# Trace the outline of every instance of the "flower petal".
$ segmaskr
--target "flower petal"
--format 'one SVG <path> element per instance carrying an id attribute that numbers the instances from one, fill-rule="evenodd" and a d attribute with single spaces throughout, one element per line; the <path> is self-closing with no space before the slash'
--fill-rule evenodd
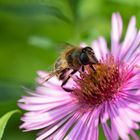
<path id="1" fill-rule="evenodd" d="M 117 110 L 116 109 L 115 105 L 113 104 L 110 105 L 110 110 L 109 114 L 111 119 L 111 122 L 112 120 L 114 124 L 118 133 L 122 139 L 129 140 L 128 133 L 129 133 L 129 129 L 126 125 L 125 122 L 122 121 Z"/>
<path id="2" fill-rule="evenodd" d="M 111 52 L 114 56 L 115 57 L 118 55 L 120 47 L 119 43 L 122 33 L 122 29 L 123 25 L 121 17 L 119 13 L 113 13 L 112 18 L 112 25 L 111 38 L 111 42 L 112 46 L 111 44 L 112 48 L 111 46 Z"/>
<path id="3" fill-rule="evenodd" d="M 128 27 L 126 35 L 121 48 L 120 57 L 121 60 L 124 58 L 131 47 L 136 38 L 137 33 L 136 26 L 136 20 L 134 16 L 133 16 L 130 21 Z"/>
<path id="4" fill-rule="evenodd" d="M 93 42 L 92 43 L 92 47 L 98 60 L 101 59 L 101 53 L 99 47 L 100 49 L 100 46 L 98 42 L 99 41 L 95 41 Z"/>
<path id="5" fill-rule="evenodd" d="M 101 121 L 104 132 L 105 135 L 107 140 L 116 140 L 114 139 L 113 138 L 113 137 L 111 133 L 111 131 L 108 126 L 107 123 L 105 123 Z"/>
<path id="6" fill-rule="evenodd" d="M 45 132 L 39 136 L 36 140 L 42 140 L 50 136 L 53 132 L 57 131 L 60 127 L 66 123 L 68 119 L 68 117 L 65 118 L 58 123 L 54 125 L 55 126 L 50 129 L 45 131 L 47 132 Z"/>
<path id="7" fill-rule="evenodd" d="M 104 59 L 109 52 L 107 45 L 107 44 L 106 40 L 102 37 L 99 37 L 98 41 L 99 45 L 99 47 L 102 57 L 104 57 Z"/>
<path id="8" fill-rule="evenodd" d="M 75 125 L 74 124 L 79 120 L 77 119 L 81 118 L 81 113 L 77 112 L 69 119 L 71 120 L 67 120 L 69 121 L 64 125 L 63 126 L 60 130 L 59 128 L 59 130 L 55 135 L 53 139 L 54 140 L 63 139 L 66 134 L 69 130 L 71 128 L 73 128 L 71 127 Z"/>
<path id="9" fill-rule="evenodd" d="M 138 31 L 138 33 L 136 35 L 135 39 L 132 44 L 130 48 L 127 52 L 124 57 L 124 61 L 126 61 L 124 62 L 131 61 L 132 58 L 137 55 L 140 51 L 140 45 L 139 47 L 140 43 L 140 31 Z M 131 63 L 132 62 L 130 62 L 130 63 Z"/>

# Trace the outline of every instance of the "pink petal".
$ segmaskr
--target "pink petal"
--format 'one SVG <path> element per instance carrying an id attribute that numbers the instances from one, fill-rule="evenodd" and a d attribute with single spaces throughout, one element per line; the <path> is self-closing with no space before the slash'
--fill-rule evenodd
<path id="1" fill-rule="evenodd" d="M 99 41 L 95 41 L 92 43 L 92 47 L 98 60 L 101 59 L 101 53 L 99 47 L 100 49 L 100 46 L 98 42 Z"/>
<path id="2" fill-rule="evenodd" d="M 105 135 L 107 140 L 115 140 L 117 139 L 113 139 L 113 137 L 111 133 L 111 131 L 108 126 L 107 123 L 105 123 L 101 121 L 104 132 Z"/>
<path id="3" fill-rule="evenodd" d="M 130 49 L 127 51 L 127 56 L 126 54 L 124 58 L 125 62 L 129 61 L 131 61 L 132 58 L 137 55 L 140 51 L 139 44 L 140 46 L 140 32 L 139 30 L 135 38 L 135 39 L 132 44 Z M 130 63 L 131 63 L 132 62 L 130 62 Z"/>
<path id="4" fill-rule="evenodd" d="M 35 116 L 36 115 L 32 116 L 33 115 L 29 116 L 29 114 L 27 117 L 25 112 L 25 116 L 21 118 L 25 123 L 22 126 L 21 124 L 21 128 L 25 128 L 29 130 L 34 130 L 43 128 L 53 124 L 54 123 L 62 119 L 68 115 L 76 111 L 77 109 L 78 108 L 74 105 L 73 107 L 73 105 L 71 106 L 63 107 L 52 110 L 48 112 L 38 112 L 38 113 L 36 112 L 37 115 Z M 46 118 L 48 119 L 43 119 Z"/>
<path id="5" fill-rule="evenodd" d="M 140 120 L 140 112 L 136 110 L 129 108 L 127 104 L 125 102 L 121 102 L 119 103 L 123 106 L 124 110 L 122 110 L 126 113 L 127 117 L 134 121 L 139 122 Z"/>
<path id="6" fill-rule="evenodd" d="M 112 18 L 112 33 L 111 31 L 112 42 L 115 42 L 119 43 L 122 33 L 122 28 L 123 26 L 122 19 L 119 13 L 113 13 Z"/>
<path id="7" fill-rule="evenodd" d="M 56 134 L 54 138 L 53 139 L 53 140 L 62 139 L 63 139 L 63 138 L 69 129 L 73 126 L 75 122 L 77 122 L 78 119 L 81 118 L 81 113 L 77 112 L 78 113 L 75 113 L 65 125 L 60 129 L 59 130 Z"/>
<path id="8" fill-rule="evenodd" d="M 93 110 L 91 115 L 91 119 L 88 125 L 89 125 L 89 130 L 87 134 L 87 140 L 94 140 L 92 139 L 97 140 L 98 140 L 98 131 L 99 117 L 100 108 L 97 108 Z"/>
<path id="9" fill-rule="evenodd" d="M 139 126 L 135 123 L 132 122 L 134 121 L 130 120 L 132 119 L 128 117 L 124 111 L 124 110 L 120 104 L 119 103 L 115 105 L 118 105 L 116 107 L 118 108 L 119 116 L 124 123 L 130 128 L 140 129 L 139 128 Z"/>
<path id="10" fill-rule="evenodd" d="M 118 55 L 120 47 L 119 43 L 122 33 L 122 29 L 123 25 L 121 17 L 119 13 L 114 13 L 112 16 L 112 25 L 111 38 L 111 42 L 112 46 L 111 44 L 112 48 L 111 46 L 111 51 L 115 58 L 117 55 Z"/>
<path id="11" fill-rule="evenodd" d="M 83 48 L 88 46 L 86 43 L 82 42 L 81 44 L 80 42 L 80 47 L 82 47 Z"/>
<path id="12" fill-rule="evenodd" d="M 119 115 L 116 109 L 115 110 L 115 105 L 111 104 L 110 106 L 110 110 L 109 114 L 111 119 L 113 122 L 115 126 L 117 131 L 118 131 L 118 133 L 122 139 L 124 139 L 129 140 L 128 133 L 129 133 L 129 129 L 126 125 L 125 122 L 123 122 L 119 116 Z"/>
<path id="13" fill-rule="evenodd" d="M 60 129 L 58 128 L 62 126 L 60 125 L 63 125 L 68 119 L 68 117 L 65 118 L 59 122 L 57 123 L 59 124 L 57 124 L 53 127 L 45 132 L 36 139 L 37 140 L 42 140 L 49 136 L 50 135 L 58 129 Z"/>
<path id="14" fill-rule="evenodd" d="M 135 41 L 136 36 L 137 32 L 136 27 L 136 21 L 135 17 L 132 17 L 129 23 L 126 35 L 124 41 L 122 45 L 120 56 L 120 59 L 124 59 L 123 58 L 131 47 L 133 42 Z"/>
<path id="15" fill-rule="evenodd" d="M 106 40 L 102 37 L 99 37 L 98 41 L 99 45 L 100 53 L 101 51 L 101 56 L 105 58 L 106 56 L 109 52 L 107 45 L 107 44 Z M 96 52 L 95 53 L 96 55 Z"/>
<path id="16" fill-rule="evenodd" d="M 116 127 L 113 121 L 111 119 L 111 130 L 113 137 L 114 140 L 118 140 L 119 139 L 119 135 L 117 131 Z"/>
<path id="17" fill-rule="evenodd" d="M 107 103 L 104 103 L 102 110 L 103 110 L 101 118 L 102 119 L 102 123 L 106 123 L 109 118 L 108 111 L 108 107 Z"/>
<path id="18" fill-rule="evenodd" d="M 36 72 L 38 73 L 37 74 L 41 77 L 43 78 L 44 77 L 48 76 L 48 73 L 44 71 L 40 70 Z"/>
<path id="19" fill-rule="evenodd" d="M 140 140 L 139 136 L 132 130 L 131 129 L 130 134 L 132 137 L 133 138 L 135 139 L 133 140 Z"/>
<path id="20" fill-rule="evenodd" d="M 83 115 L 78 121 L 75 125 L 70 132 L 66 137 L 65 139 L 68 140 L 70 139 L 75 140 L 79 140 L 80 134 L 81 136 L 82 128 L 83 130 L 85 126 L 86 128 L 85 123 L 85 122 L 89 114 L 90 113 L 87 113 L 83 114 Z"/>

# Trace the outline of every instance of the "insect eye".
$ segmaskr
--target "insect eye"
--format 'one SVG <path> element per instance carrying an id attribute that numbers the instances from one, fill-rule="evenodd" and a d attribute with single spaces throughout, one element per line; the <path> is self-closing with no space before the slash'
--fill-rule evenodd
<path id="1" fill-rule="evenodd" d="M 86 53 L 81 53 L 80 58 L 81 63 L 84 65 L 88 64 L 89 63 L 89 59 Z"/>

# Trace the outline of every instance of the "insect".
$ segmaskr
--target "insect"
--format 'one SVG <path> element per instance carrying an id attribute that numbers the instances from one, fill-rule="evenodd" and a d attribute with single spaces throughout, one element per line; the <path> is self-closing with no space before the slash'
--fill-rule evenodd
<path id="1" fill-rule="evenodd" d="M 62 52 L 56 61 L 55 65 L 54 66 L 54 71 L 50 72 L 46 78 L 45 76 L 44 82 L 47 81 L 54 76 L 57 76 L 59 80 L 63 80 L 62 81 L 61 87 L 66 91 L 70 92 L 71 90 L 64 87 L 64 86 L 68 81 L 71 77 L 71 76 L 81 69 L 83 73 L 85 69 L 84 67 L 87 65 L 89 65 L 95 72 L 94 64 L 99 64 L 99 61 L 98 61 L 92 48 L 87 46 L 87 47 L 84 48 L 72 47 L 72 45 L 70 45 L 69 48 L 68 48 Z"/>

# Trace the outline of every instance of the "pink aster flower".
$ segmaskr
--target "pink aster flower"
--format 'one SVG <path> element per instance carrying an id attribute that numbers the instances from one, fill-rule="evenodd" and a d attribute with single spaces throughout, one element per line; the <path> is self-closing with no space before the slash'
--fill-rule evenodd
<path id="1" fill-rule="evenodd" d="M 68 92 L 64 91 L 61 87 L 61 82 L 55 76 L 48 81 L 41 85 L 36 88 L 35 92 L 29 92 L 29 96 L 24 96 L 19 101 L 19 107 L 27 111 L 21 119 L 24 123 L 19 127 L 26 130 L 24 131 L 40 130 L 36 140 L 52 140 L 63 140 L 61 139 L 70 140 L 98 140 L 99 130 L 99 125 L 103 127 L 104 134 L 107 140 L 119 140 L 117 139 L 129 140 L 130 137 L 136 140 L 140 139 L 135 131 L 140 129 L 139 125 L 140 119 L 140 49 L 140 32 L 136 28 L 136 21 L 135 17 L 132 17 L 129 23 L 128 27 L 124 41 L 120 41 L 122 33 L 122 27 L 123 25 L 121 17 L 117 12 L 112 15 L 111 47 L 111 50 L 108 49 L 106 41 L 103 37 L 99 37 L 99 39 L 93 42 L 91 46 L 94 50 L 97 57 L 100 62 L 100 65 L 96 66 L 96 74 L 92 69 L 87 67 L 85 72 L 79 72 L 78 76 L 73 76 L 70 81 L 66 85 L 74 90 L 72 92 Z M 38 72 L 40 77 L 38 80 L 39 83 L 47 74 L 47 73 L 41 71 Z"/>

